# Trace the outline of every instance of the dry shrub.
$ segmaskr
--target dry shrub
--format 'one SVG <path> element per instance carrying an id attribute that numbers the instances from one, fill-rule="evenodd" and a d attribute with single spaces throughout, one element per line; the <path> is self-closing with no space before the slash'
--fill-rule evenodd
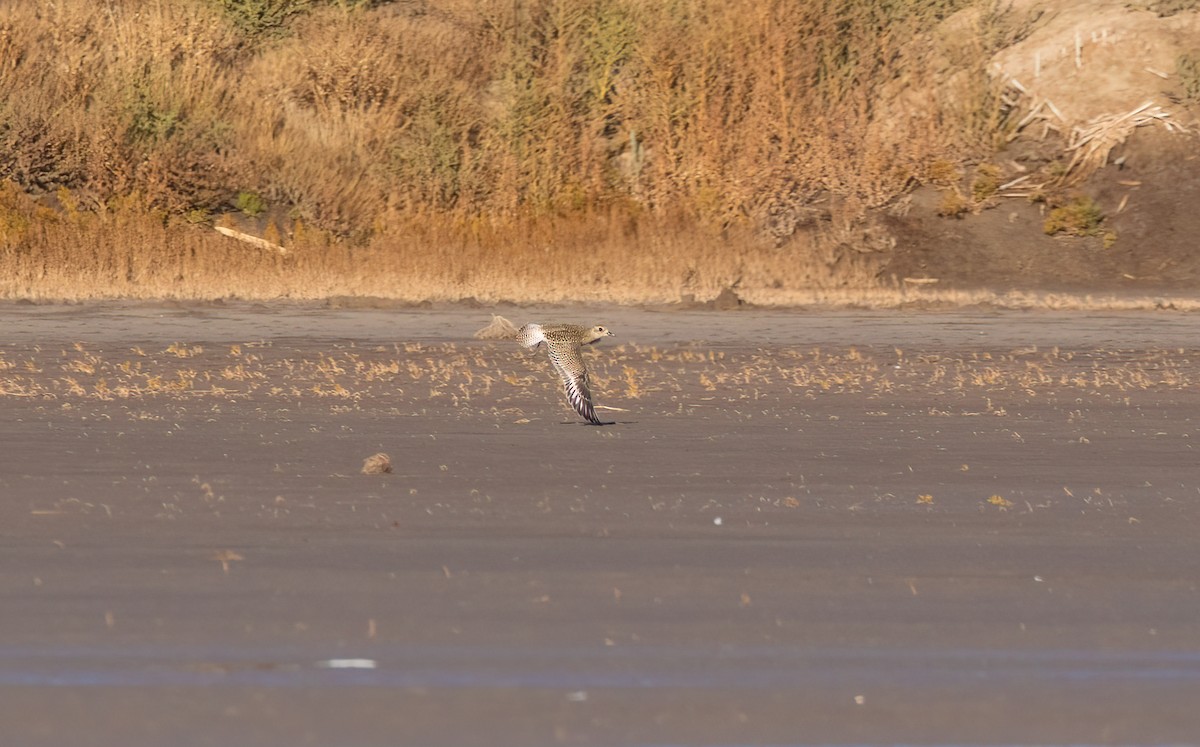
<path id="1" fill-rule="evenodd" d="M 997 192 L 1001 182 L 1002 172 L 997 164 L 984 163 L 977 166 L 971 189 L 973 201 L 979 204 L 987 200 Z"/>
<path id="2" fill-rule="evenodd" d="M 50 190 L 60 186 L 89 188 L 102 200 L 137 190 L 150 204 L 172 211 L 215 205 L 224 187 L 220 167 L 224 123 L 231 115 L 224 107 L 229 86 L 226 73 L 241 43 L 219 16 L 202 4 L 183 0 L 105 5 L 77 1 L 60 3 L 14 3 L 0 9 L 0 35 L 9 55 L 0 72 L 0 141 L 0 176 L 12 178 L 30 191 Z"/>
<path id="3" fill-rule="evenodd" d="M 924 47 L 913 39 L 933 18 L 929 3 L 879 4 L 846 0 L 817 2 L 700 4 L 696 13 L 682 15 L 665 6 L 643 11 L 646 30 L 628 70 L 637 82 L 624 95 L 627 126 L 637 130 L 649 153 L 643 173 L 647 193 L 656 203 L 681 203 L 702 214 L 727 222 L 754 212 L 765 195 L 801 204 L 821 190 L 856 198 L 864 207 L 882 204 L 899 193 L 938 143 L 930 138 L 939 111 L 920 78 L 926 76 Z"/>
<path id="4" fill-rule="evenodd" d="M 572 211 L 631 201 L 646 209 L 680 211 L 724 225 L 756 214 L 772 198 L 799 205 L 821 190 L 852 196 L 866 207 L 894 198 L 940 147 L 948 102 L 940 102 L 923 34 L 963 1 L 921 0 L 884 4 L 855 0 L 644 3 L 633 0 L 543 0 L 445 4 L 434 10 L 348 4 L 291 15 L 314 4 L 287 3 L 290 35 L 261 44 L 229 21 L 265 4 L 241 2 L 231 15 L 198 0 L 128 3 L 104 9 L 84 0 L 66 0 L 44 10 L 22 6 L 0 12 L 17 67 L 0 80 L 0 92 L 18 94 L 6 121 L 45 122 L 66 106 L 74 130 L 18 140 L 27 163 L 4 172 L 24 185 L 98 183 L 105 194 L 138 189 L 166 209 L 206 208 L 249 188 L 292 207 L 311 222 L 343 234 L 377 231 L 379 217 L 393 212 Z M 86 131 L 84 150 L 102 162 L 75 166 L 81 156 L 63 153 Z M 67 175 L 29 178 L 49 160 Z"/>
<path id="5" fill-rule="evenodd" d="M 1176 61 L 1176 71 L 1185 101 L 1190 105 L 1200 104 L 1200 49 L 1195 54 L 1181 54 Z"/>
<path id="6" fill-rule="evenodd" d="M 257 115 L 239 120 L 237 137 L 248 173 L 256 174 L 253 186 L 271 201 L 286 204 L 310 223 L 342 235 L 370 235 L 388 213 L 453 209 L 470 178 L 464 157 L 468 124 L 479 121 L 480 55 L 469 52 L 477 43 L 469 30 L 447 20 L 327 10 L 314 14 L 298 25 L 293 43 L 266 49 L 249 70 L 250 92 L 240 104 Z"/>
<path id="7" fill-rule="evenodd" d="M 944 158 L 938 158 L 929 165 L 926 176 L 929 182 L 941 186 L 949 186 L 958 182 L 961 178 L 957 163 Z"/>
<path id="8" fill-rule="evenodd" d="M 740 294 L 771 296 L 808 284 L 872 283 L 876 240 L 861 217 L 901 194 L 938 159 L 952 161 L 998 123 L 987 108 L 989 83 L 975 75 L 943 87 L 932 28 L 970 0 L 816 0 L 686 0 L 652 4 L 634 0 L 459 0 L 433 5 L 235 0 L 154 0 L 98 5 L 86 0 L 0 6 L 0 74 L 0 174 L 32 194 L 64 187 L 96 216 L 51 223 L 3 250 L 66 264 L 60 272 L 40 275 L 6 269 L 5 294 L 304 297 L 358 292 L 411 299 L 472 297 L 519 300 L 676 300 L 680 295 L 711 296 L 737 282 Z M 285 265 L 182 222 L 230 211 L 246 193 L 259 194 L 297 252 Z M 287 11 L 257 30 L 236 19 L 273 9 Z M 956 52 L 981 71 L 987 45 Z M 122 245 L 113 233 L 117 224 L 135 236 Z M 364 257 L 387 270 L 367 276 Z M 109 282 L 72 287 L 84 278 Z"/>
<path id="9" fill-rule="evenodd" d="M 1048 235 L 1063 233 L 1074 236 L 1092 236 L 1101 234 L 1100 226 L 1105 216 L 1098 204 L 1090 196 L 1080 195 L 1066 203 L 1051 209 L 1044 222 L 1044 232 Z"/>
<path id="10" fill-rule="evenodd" d="M 942 197 L 936 210 L 937 215 L 944 217 L 962 217 L 970 211 L 971 205 L 956 185 L 942 190 Z"/>
<path id="11" fill-rule="evenodd" d="M 1036 2 L 1020 11 L 1004 0 L 979 0 L 964 4 L 967 8 L 937 28 L 934 52 L 937 66 L 944 72 L 935 79 L 938 92 L 934 95 L 943 118 L 943 128 L 938 138 L 960 158 L 966 154 L 984 158 L 1003 146 L 1015 125 L 1013 107 L 1005 100 L 1003 87 L 993 78 L 990 66 L 996 53 L 1026 37 L 1032 30 L 1045 11 Z"/>

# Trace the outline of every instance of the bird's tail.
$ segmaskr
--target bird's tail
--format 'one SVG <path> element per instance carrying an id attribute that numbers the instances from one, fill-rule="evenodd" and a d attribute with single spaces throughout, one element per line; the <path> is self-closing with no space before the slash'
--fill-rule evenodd
<path id="1" fill-rule="evenodd" d="M 535 323 L 531 323 L 523 326 L 517 331 L 516 338 L 519 344 L 528 350 L 535 350 L 541 343 L 545 342 L 545 337 L 541 325 Z"/>

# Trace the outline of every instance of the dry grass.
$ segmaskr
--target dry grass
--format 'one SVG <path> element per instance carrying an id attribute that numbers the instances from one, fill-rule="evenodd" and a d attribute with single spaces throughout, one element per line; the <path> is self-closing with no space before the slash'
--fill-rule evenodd
<path id="1" fill-rule="evenodd" d="M 517 246 L 509 245 L 507 235 L 479 222 L 472 233 L 431 220 L 388 243 L 357 247 L 304 234 L 292 238 L 287 256 L 206 231 L 157 219 L 152 211 L 95 214 L 69 209 L 61 213 L 41 207 L 10 185 L 0 184 L 0 298 L 45 301 L 121 298 L 190 300 L 220 298 L 307 300 L 354 296 L 393 299 L 405 302 L 475 300 L 482 302 L 555 303 L 585 302 L 676 303 L 682 300 L 710 301 L 732 286 L 742 300 L 753 305 L 884 308 L 941 308 L 976 306 L 1016 309 L 1200 309 L 1200 301 L 1192 297 L 946 289 L 933 284 L 889 283 L 877 279 L 882 255 L 853 251 L 843 254 L 817 242 L 793 243 L 781 249 L 748 233 L 716 232 L 685 223 L 643 222 L 625 215 L 596 215 L 586 220 L 549 217 L 525 223 Z"/>
<path id="2" fill-rule="evenodd" d="M 286 255 L 217 234 L 163 221 L 150 212 L 58 215 L 36 205 L 13 189 L 0 189 L 0 298 L 27 298 L 37 300 L 91 300 L 116 297 L 142 299 L 202 299 L 218 297 L 253 299 L 316 299 L 343 296 L 380 297 L 410 302 L 460 300 L 538 302 L 610 301 L 620 303 L 674 303 L 687 296 L 707 301 L 735 283 L 746 300 L 786 295 L 803 289 L 842 286 L 873 287 L 879 258 L 851 252 L 839 261 L 835 248 L 804 242 L 783 251 L 743 230 L 718 231 L 683 221 L 644 220 L 620 214 L 528 219 L 518 228 L 498 228 L 481 221 L 466 227 L 431 218 L 390 239 L 361 246 L 329 240 L 321 234 L 293 236 Z"/>
<path id="3" fill-rule="evenodd" d="M 411 300 L 456 299 L 672 301 L 691 295 L 702 300 L 735 283 L 748 294 L 873 285 L 875 266 L 857 251 L 864 211 L 894 199 L 938 162 L 968 154 L 999 124 L 986 76 L 968 76 L 942 87 L 932 55 L 934 25 L 970 0 L 908 0 L 884 5 L 858 0 L 645 3 L 638 0 L 538 0 L 523 4 L 447 2 L 425 12 L 386 3 L 309 3 L 264 35 L 203 0 L 138 0 L 112 5 L 66 0 L 60 3 L 13 3 L 0 11 L 0 177 L 10 182 L 0 200 L 0 297 L 83 299 L 100 297 L 255 298 L 367 295 Z M 209 227 L 215 220 L 295 252 L 286 259 L 214 236 Z M 956 51 L 958 60 L 981 70 L 988 48 Z M 219 216 L 240 210 L 256 216 L 244 226 Z M 35 195 L 39 205 L 22 204 L 15 192 Z"/>

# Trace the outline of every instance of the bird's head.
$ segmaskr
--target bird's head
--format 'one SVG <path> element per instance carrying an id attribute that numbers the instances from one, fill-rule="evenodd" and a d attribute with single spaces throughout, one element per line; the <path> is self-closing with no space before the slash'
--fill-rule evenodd
<path id="1" fill-rule="evenodd" d="M 588 343 L 593 343 L 607 336 L 613 336 L 614 333 L 610 330 L 603 326 L 595 326 L 591 328 Z"/>

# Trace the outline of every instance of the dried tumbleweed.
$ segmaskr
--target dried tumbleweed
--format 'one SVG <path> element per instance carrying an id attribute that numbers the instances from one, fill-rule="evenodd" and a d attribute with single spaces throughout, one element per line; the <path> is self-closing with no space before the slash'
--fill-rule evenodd
<path id="1" fill-rule="evenodd" d="M 363 460 L 362 474 L 383 474 L 392 472 L 392 467 L 389 456 L 384 453 L 377 453 Z"/>

